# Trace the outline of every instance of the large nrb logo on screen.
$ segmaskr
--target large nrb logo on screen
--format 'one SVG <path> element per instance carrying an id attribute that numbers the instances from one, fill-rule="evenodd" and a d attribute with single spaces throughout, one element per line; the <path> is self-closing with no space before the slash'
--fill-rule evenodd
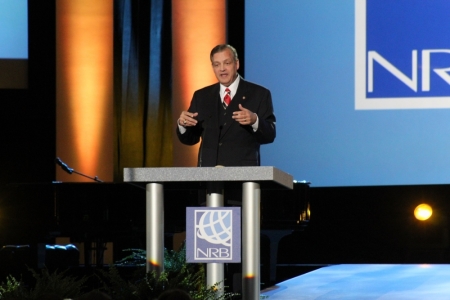
<path id="1" fill-rule="evenodd" d="M 187 262 L 218 263 L 230 262 L 237 263 L 241 261 L 241 239 L 240 222 L 241 216 L 239 207 L 209 207 L 206 208 L 186 207 L 186 258 Z"/>
<path id="2" fill-rule="evenodd" d="M 356 110 L 373 109 L 411 109 L 450 108 L 450 27 L 448 23 L 448 13 L 450 9 L 450 1 L 446 0 L 425 1 L 421 0 L 355 0 L 355 106 Z"/>

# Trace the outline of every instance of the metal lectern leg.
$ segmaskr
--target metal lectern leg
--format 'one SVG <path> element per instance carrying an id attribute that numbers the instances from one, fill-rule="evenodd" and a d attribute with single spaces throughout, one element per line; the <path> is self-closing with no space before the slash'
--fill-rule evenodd
<path id="1" fill-rule="evenodd" d="M 147 260 L 146 267 L 147 272 L 155 271 L 159 275 L 164 269 L 164 200 L 163 185 L 159 183 L 150 183 L 146 185 L 146 256 Z"/>
<path id="2" fill-rule="evenodd" d="M 207 286 L 210 287 L 217 283 L 219 283 L 217 287 L 219 289 L 217 297 L 224 293 L 224 263 L 207 263 Z M 223 188 L 221 183 L 210 183 L 208 188 L 206 200 L 206 207 L 223 207 L 224 203 Z"/>
<path id="3" fill-rule="evenodd" d="M 242 216 L 242 295 L 242 299 L 251 300 L 260 300 L 260 184 L 253 182 L 244 182 L 243 187 Z"/>

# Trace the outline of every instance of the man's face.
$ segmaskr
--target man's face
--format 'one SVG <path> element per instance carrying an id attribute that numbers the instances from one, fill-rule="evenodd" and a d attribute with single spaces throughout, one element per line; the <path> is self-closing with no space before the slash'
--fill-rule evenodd
<path id="1" fill-rule="evenodd" d="M 225 49 L 224 51 L 214 54 L 212 58 L 212 64 L 215 75 L 219 82 L 225 86 L 231 85 L 235 79 L 237 75 L 237 71 L 239 68 L 239 60 L 235 61 L 231 49 Z"/>

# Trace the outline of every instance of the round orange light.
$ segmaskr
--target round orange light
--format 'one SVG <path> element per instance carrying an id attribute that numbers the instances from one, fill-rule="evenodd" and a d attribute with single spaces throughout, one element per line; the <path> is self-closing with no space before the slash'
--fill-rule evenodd
<path id="1" fill-rule="evenodd" d="M 424 203 L 417 206 L 414 211 L 414 216 L 419 220 L 424 221 L 430 218 L 433 212 L 431 206 L 427 204 Z"/>

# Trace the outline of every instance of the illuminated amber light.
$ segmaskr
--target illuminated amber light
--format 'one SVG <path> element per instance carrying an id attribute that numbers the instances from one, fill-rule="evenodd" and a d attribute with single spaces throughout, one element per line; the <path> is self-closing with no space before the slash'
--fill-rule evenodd
<path id="1" fill-rule="evenodd" d="M 417 206 L 414 211 L 414 215 L 416 218 L 417 219 L 423 221 L 429 219 L 432 215 L 433 212 L 431 206 L 427 204 L 421 204 Z"/>
<path id="2" fill-rule="evenodd" d="M 156 267 L 160 267 L 161 264 L 156 261 L 157 260 L 152 259 L 148 261 L 151 266 Z"/>
<path id="3" fill-rule="evenodd" d="M 112 85 L 113 79 L 113 1 L 107 0 L 57 0 L 56 4 L 57 52 L 57 156 L 77 171 L 92 176 L 96 175 L 104 181 L 112 181 L 113 175 L 113 149 L 112 145 L 113 117 Z M 82 176 L 70 175 L 57 168 L 57 179 L 65 181 L 90 181 Z"/>
<path id="4" fill-rule="evenodd" d="M 174 0 L 172 4 L 173 66 L 173 121 L 177 120 L 182 110 L 187 110 L 194 91 L 203 87 L 217 82 L 211 67 L 209 56 L 211 49 L 218 44 L 226 42 L 226 0 L 188 0 L 178 1 Z M 174 133 L 173 148 L 173 165 L 178 167 L 189 166 L 195 166 L 197 161 L 198 145 L 194 146 L 188 146 L 182 145 Z"/>

